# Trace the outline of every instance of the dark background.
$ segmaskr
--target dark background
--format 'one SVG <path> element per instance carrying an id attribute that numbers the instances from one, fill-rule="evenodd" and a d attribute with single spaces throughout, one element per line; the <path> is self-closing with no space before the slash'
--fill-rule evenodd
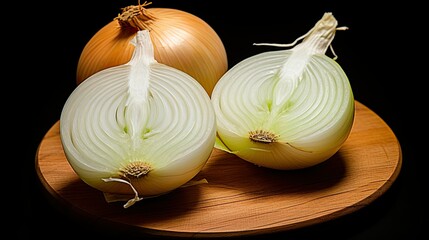
<path id="1" fill-rule="evenodd" d="M 263 236 L 256 236 L 252 239 L 268 239 L 276 236 L 285 239 L 421 239 L 426 233 L 426 202 L 423 193 L 429 190 L 425 172 L 427 157 L 423 155 L 425 132 L 424 117 L 427 112 L 424 106 L 422 90 L 425 83 L 423 52 L 423 14 L 418 14 L 423 8 L 410 1 L 382 4 L 371 1 L 302 1 L 298 2 L 266 0 L 257 3 L 242 0 L 222 1 L 182 0 L 155 0 L 150 7 L 165 7 L 181 9 L 198 16 L 210 24 L 222 39 L 226 48 L 230 67 L 250 56 L 270 49 L 266 47 L 251 45 L 256 42 L 290 43 L 305 33 L 320 19 L 324 12 L 332 12 L 341 26 L 348 26 L 350 30 L 337 32 L 333 45 L 339 63 L 349 77 L 356 99 L 377 113 L 392 129 L 400 142 L 403 153 L 403 164 L 400 174 L 388 191 L 369 205 L 353 213 L 328 222 L 305 228 Z M 89 223 L 77 221 L 66 213 L 53 207 L 47 200 L 36 174 L 34 164 L 37 147 L 44 135 L 59 118 L 63 104 L 74 88 L 77 62 L 83 47 L 93 34 L 115 17 L 123 6 L 137 5 L 137 0 L 92 0 L 60 2 L 53 4 L 47 1 L 23 1 L 21 6 L 15 6 L 15 16 L 3 22 L 17 34 L 12 34 L 19 46 L 15 48 L 19 54 L 13 54 L 14 78 L 18 78 L 12 87 L 19 90 L 18 95 L 24 95 L 25 107 L 15 105 L 15 98 L 7 104 L 24 116 L 17 121 L 24 133 L 18 132 L 18 139 L 11 138 L 12 147 L 19 146 L 11 160 L 13 165 L 22 164 L 18 176 L 20 180 L 19 197 L 23 203 L 16 207 L 17 196 L 8 195 L 9 205 L 23 212 L 14 214 L 14 226 L 21 227 L 13 232 L 24 239 L 48 237 L 86 238 L 93 235 L 101 239 L 125 239 L 127 233 L 100 228 Z M 22 157 L 22 145 L 26 149 Z M 15 24 L 18 18 L 23 23 Z"/>

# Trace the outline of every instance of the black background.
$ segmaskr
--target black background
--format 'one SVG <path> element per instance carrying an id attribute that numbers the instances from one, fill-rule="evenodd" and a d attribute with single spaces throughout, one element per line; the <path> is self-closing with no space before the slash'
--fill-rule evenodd
<path id="1" fill-rule="evenodd" d="M 250 56 L 271 49 L 267 47 L 251 45 L 256 42 L 290 43 L 305 33 L 320 19 L 324 12 L 332 12 L 341 26 L 347 26 L 350 30 L 338 32 L 332 44 L 338 57 L 337 61 L 349 77 L 356 99 L 377 113 L 392 129 L 400 142 L 403 153 L 403 165 L 399 176 L 388 191 L 369 205 L 353 213 L 325 223 L 290 231 L 252 237 L 252 239 L 269 239 L 275 237 L 287 239 L 421 239 L 426 233 L 426 201 L 423 193 L 429 190 L 425 172 L 427 156 L 423 155 L 426 128 L 424 117 L 427 113 L 422 92 L 426 79 L 425 75 L 423 33 L 424 33 L 422 7 L 409 1 L 384 4 L 371 1 L 302 1 L 298 2 L 269 0 L 254 2 L 240 0 L 224 1 L 182 0 L 155 0 L 150 7 L 165 7 L 181 9 L 200 17 L 213 27 L 223 41 L 228 55 L 229 67 Z M 60 209 L 54 208 L 47 200 L 35 172 L 34 164 L 37 147 L 44 135 L 59 118 L 63 104 L 74 88 L 77 62 L 83 47 L 93 34 L 115 17 L 123 6 L 137 5 L 137 0 L 92 0 L 60 2 L 53 4 L 46 1 L 21 1 L 22 6 L 14 6 L 14 16 L 4 21 L 14 38 L 7 38 L 20 46 L 5 51 L 17 51 L 11 54 L 12 71 L 13 81 L 8 80 L 8 89 L 12 89 L 6 102 L 19 119 L 8 120 L 7 131 L 12 130 L 10 143 L 13 157 L 5 161 L 15 166 L 21 165 L 18 176 L 20 180 L 19 196 L 8 194 L 3 198 L 7 203 L 6 208 L 14 209 L 13 226 L 20 226 L 12 232 L 24 239 L 48 237 L 86 238 L 93 235 L 101 239 L 126 239 L 127 233 L 91 225 L 87 222 L 79 222 Z M 3 183 L 15 182 L 17 175 L 13 170 L 13 180 Z M 24 203 L 17 204 L 17 197 Z"/>

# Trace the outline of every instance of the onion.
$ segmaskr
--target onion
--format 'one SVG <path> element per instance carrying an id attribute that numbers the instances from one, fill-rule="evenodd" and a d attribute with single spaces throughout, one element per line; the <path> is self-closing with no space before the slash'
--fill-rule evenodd
<path id="1" fill-rule="evenodd" d="M 123 64 L 129 61 L 133 52 L 134 46 L 129 43 L 139 30 L 149 30 L 155 50 L 154 54 L 157 61 L 178 69 L 190 75 L 198 81 L 210 95 L 214 86 L 222 75 L 227 71 L 228 65 L 226 51 L 222 41 L 213 28 L 200 18 L 192 14 L 177 9 L 165 8 L 146 8 L 150 3 L 132 5 L 122 9 L 122 13 L 96 32 L 85 46 L 78 61 L 76 82 L 79 84 L 93 74 L 103 69 Z"/>
<path id="2" fill-rule="evenodd" d="M 134 42 L 135 46 L 133 56 L 128 63 L 102 70 L 92 75 L 76 87 L 65 103 L 60 116 L 60 137 L 67 160 L 78 175 L 85 183 L 103 192 L 107 196 L 128 197 L 125 207 L 131 206 L 136 202 L 146 197 L 152 197 L 167 193 L 179 187 L 189 184 L 191 179 L 202 169 L 211 154 L 215 141 L 216 132 L 215 115 L 209 96 L 203 87 L 191 76 L 177 69 L 157 62 L 154 58 L 153 47 L 148 30 L 137 31 Z"/>
<path id="3" fill-rule="evenodd" d="M 250 57 L 240 62 L 227 71 L 215 86 L 211 98 L 217 117 L 217 127 L 218 137 L 216 147 L 234 154 L 243 159 L 259 166 L 281 170 L 306 168 L 320 163 L 328 159 L 339 150 L 351 131 L 354 119 L 354 99 L 352 90 L 348 79 L 341 67 L 336 61 L 325 54 L 333 39 L 337 30 L 347 29 L 343 27 L 337 28 L 337 22 L 332 13 L 327 12 L 308 33 L 299 38 L 293 44 L 258 44 L 256 45 L 295 46 L 291 49 L 265 52 Z M 297 41 L 302 39 L 301 43 L 295 45 Z"/>

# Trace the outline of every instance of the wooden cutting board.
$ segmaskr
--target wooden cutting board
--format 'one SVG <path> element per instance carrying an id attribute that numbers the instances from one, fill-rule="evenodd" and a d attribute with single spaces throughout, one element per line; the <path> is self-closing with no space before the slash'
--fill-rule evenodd
<path id="1" fill-rule="evenodd" d="M 324 222 L 348 214 L 364 207 L 380 196 L 390 187 L 397 177 L 401 169 L 402 157 L 400 143 L 388 125 L 374 112 L 356 100 L 356 117 L 351 134 L 339 152 L 325 162 L 310 168 L 292 171 L 280 171 L 258 167 L 227 153 L 215 149 L 206 165 L 194 180 L 206 179 L 207 183 L 181 188 L 159 197 L 144 199 L 127 209 L 123 208 L 123 202 L 108 203 L 101 192 L 90 187 L 78 178 L 65 158 L 59 136 L 59 121 L 48 131 L 42 140 L 36 154 L 36 170 L 43 185 L 56 204 L 67 212 L 85 220 L 90 220 L 114 229 L 128 229 L 138 234 L 147 235 L 190 237 L 221 237 L 254 235 L 289 230 Z"/>

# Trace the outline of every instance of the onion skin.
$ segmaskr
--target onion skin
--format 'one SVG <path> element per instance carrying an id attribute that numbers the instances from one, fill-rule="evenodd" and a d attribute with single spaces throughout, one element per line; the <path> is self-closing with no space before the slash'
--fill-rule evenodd
<path id="1" fill-rule="evenodd" d="M 219 79 L 228 69 L 228 64 L 226 51 L 222 41 L 213 28 L 200 18 L 192 14 L 177 9 L 165 8 L 143 8 L 149 4 L 125 7 L 122 13 L 95 33 L 85 46 L 78 61 L 76 79 L 78 85 L 87 78 L 98 71 L 111 67 L 123 64 L 129 61 L 135 47 L 129 43 L 139 30 L 149 30 L 154 47 L 154 56 L 157 61 L 180 70 L 190 75 L 200 83 L 209 95 Z"/>

